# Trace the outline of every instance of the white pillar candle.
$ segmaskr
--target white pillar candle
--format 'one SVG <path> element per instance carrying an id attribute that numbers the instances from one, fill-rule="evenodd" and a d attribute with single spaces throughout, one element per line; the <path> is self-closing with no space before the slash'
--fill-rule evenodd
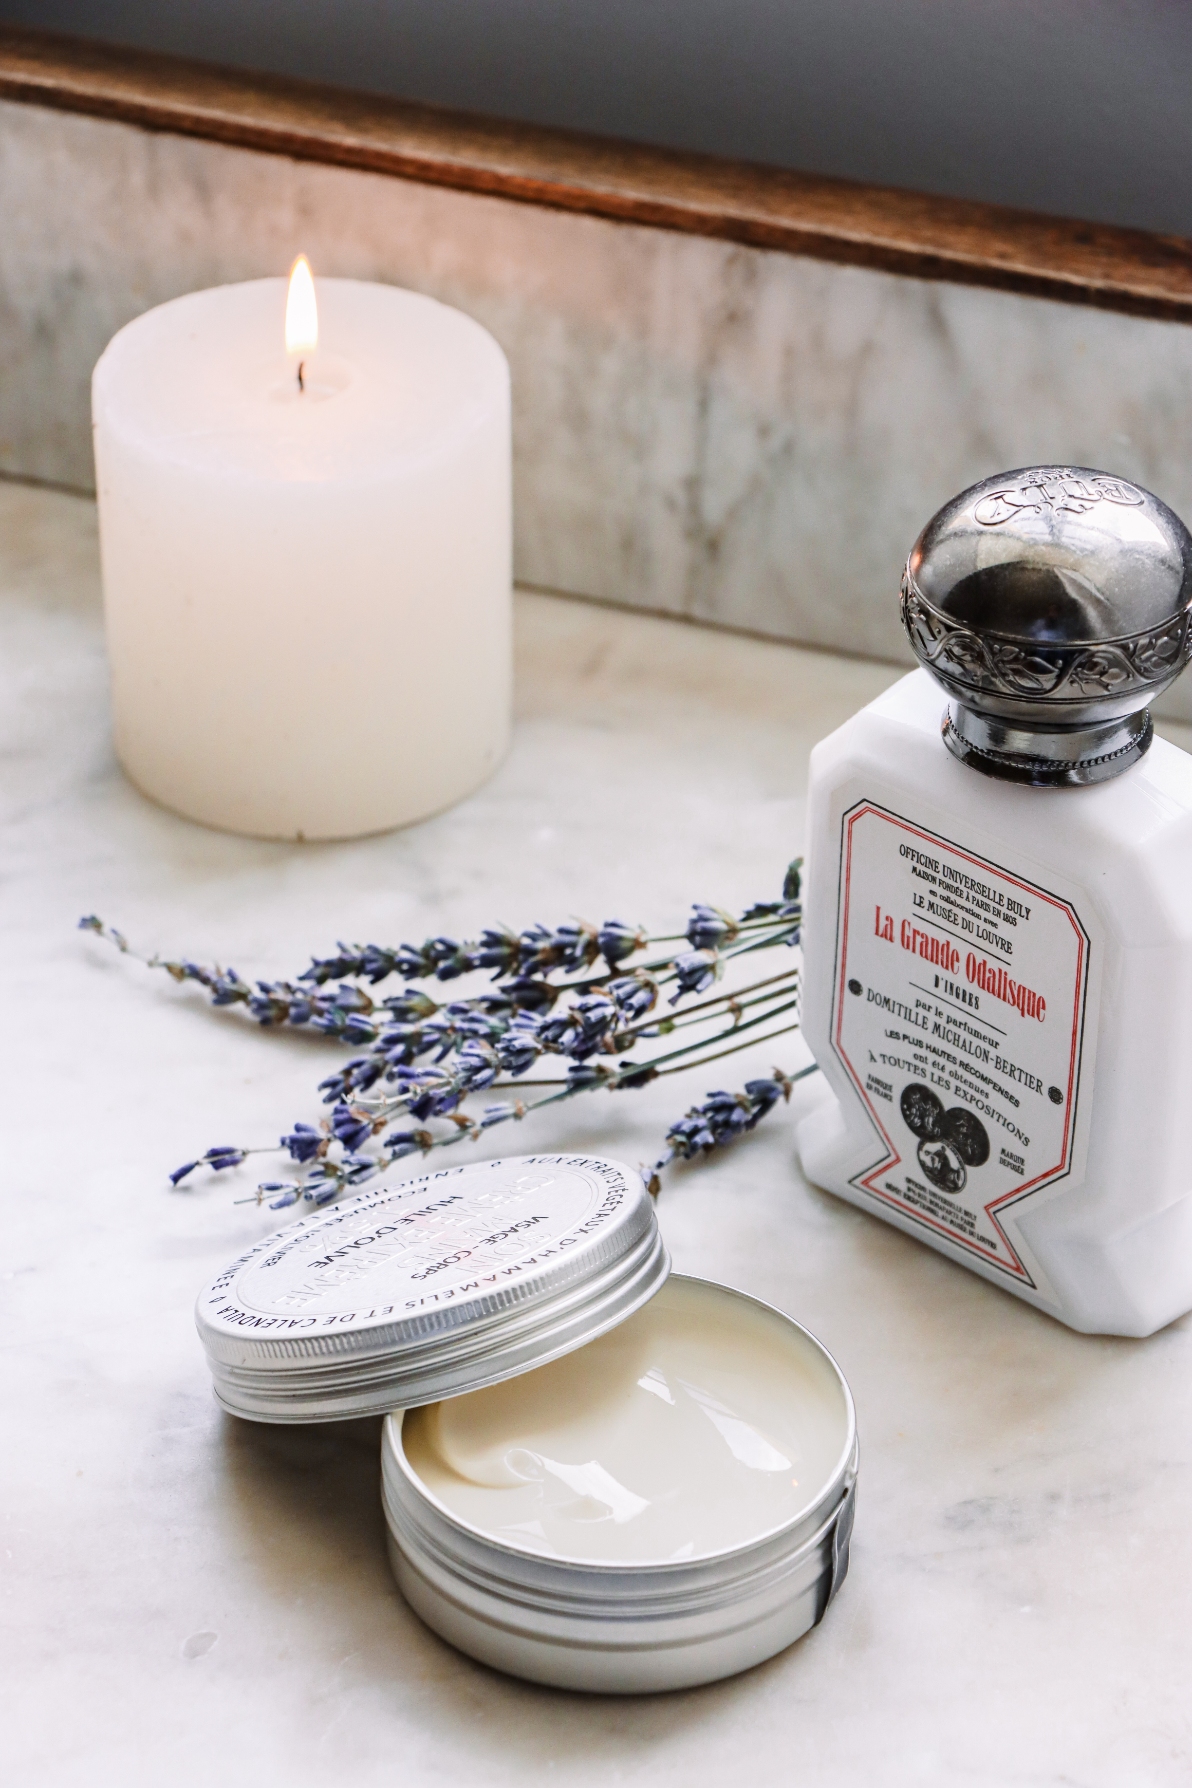
<path id="1" fill-rule="evenodd" d="M 318 281 L 318 349 L 308 349 L 314 322 L 296 297 L 289 310 L 294 352 L 285 351 L 286 280 L 269 279 L 190 294 L 144 314 L 117 334 L 95 368 L 93 406 L 104 595 L 117 753 L 134 784 L 165 807 L 215 827 L 270 838 L 340 838 L 387 829 L 440 810 L 479 785 L 499 761 L 508 740 L 511 672 L 511 506 L 509 372 L 492 336 L 467 316 L 411 291 L 346 280 Z"/>

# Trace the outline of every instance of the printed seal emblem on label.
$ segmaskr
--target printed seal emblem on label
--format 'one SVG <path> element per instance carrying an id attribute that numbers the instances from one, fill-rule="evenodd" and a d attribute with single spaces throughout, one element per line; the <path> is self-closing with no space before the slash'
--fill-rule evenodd
<path id="1" fill-rule="evenodd" d="M 1039 1288 L 1014 1221 L 1015 1208 L 1073 1170 L 1089 976 L 1090 937 L 1072 902 L 871 801 L 861 801 L 844 815 L 832 1032 L 833 1045 L 882 1143 L 882 1155 L 849 1183 L 1025 1286 Z"/>

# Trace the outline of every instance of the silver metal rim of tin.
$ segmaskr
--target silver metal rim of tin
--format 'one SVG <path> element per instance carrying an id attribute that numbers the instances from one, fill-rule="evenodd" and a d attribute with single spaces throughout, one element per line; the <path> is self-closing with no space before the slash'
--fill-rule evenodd
<path id="1" fill-rule="evenodd" d="M 902 622 L 914 653 L 950 698 L 942 723 L 943 742 L 960 761 L 989 775 L 1036 786 L 1082 786 L 1108 780 L 1140 760 L 1152 742 L 1149 703 L 1175 680 L 1192 656 L 1192 536 L 1177 515 L 1151 493 L 1109 473 L 1081 467 L 1033 466 L 991 477 L 957 495 L 926 524 L 908 558 L 901 588 Z"/>
<path id="2" fill-rule="evenodd" d="M 214 1279 L 198 1297 L 195 1317 L 220 1405 L 237 1416 L 271 1423 L 310 1423 L 373 1414 L 435 1401 L 511 1377 L 583 1345 L 626 1319 L 659 1289 L 671 1267 L 641 1175 L 622 1163 L 578 1155 L 541 1155 L 475 1162 L 390 1186 L 379 1185 L 262 1239 Z"/>
<path id="3" fill-rule="evenodd" d="M 382 1446 L 382 1492 L 391 1564 L 404 1595 L 426 1624 L 459 1649 L 498 1669 L 560 1687 L 607 1693 L 645 1693 L 687 1687 L 737 1673 L 785 1649 L 819 1623 L 847 1575 L 858 1466 L 855 1408 L 844 1374 L 823 1344 L 783 1311 L 719 1284 L 714 1288 L 764 1311 L 795 1331 L 830 1367 L 846 1412 L 842 1447 L 833 1471 L 810 1506 L 788 1523 L 731 1549 L 685 1560 L 617 1565 L 572 1560 L 508 1546 L 453 1514 L 421 1483 L 406 1459 L 401 1439 L 404 1410 L 393 1411 L 384 1423 Z"/>

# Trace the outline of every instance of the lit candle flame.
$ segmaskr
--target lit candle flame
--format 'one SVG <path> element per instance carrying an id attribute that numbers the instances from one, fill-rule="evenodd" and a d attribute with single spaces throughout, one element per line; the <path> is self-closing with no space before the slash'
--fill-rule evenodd
<path id="1" fill-rule="evenodd" d="M 310 265 L 305 255 L 299 254 L 291 267 L 285 318 L 285 345 L 288 354 L 306 354 L 312 352 L 318 345 L 318 319 L 315 289 Z"/>

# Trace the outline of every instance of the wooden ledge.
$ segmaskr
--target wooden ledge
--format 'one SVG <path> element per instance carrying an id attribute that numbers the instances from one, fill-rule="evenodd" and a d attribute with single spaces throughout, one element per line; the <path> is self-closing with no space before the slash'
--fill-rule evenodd
<path id="1" fill-rule="evenodd" d="M 683 153 L 488 118 L 16 28 L 0 27 L 0 97 L 307 160 L 356 168 L 561 209 L 929 279 L 985 286 L 1153 317 L 1192 322 L 1192 241 Z"/>

